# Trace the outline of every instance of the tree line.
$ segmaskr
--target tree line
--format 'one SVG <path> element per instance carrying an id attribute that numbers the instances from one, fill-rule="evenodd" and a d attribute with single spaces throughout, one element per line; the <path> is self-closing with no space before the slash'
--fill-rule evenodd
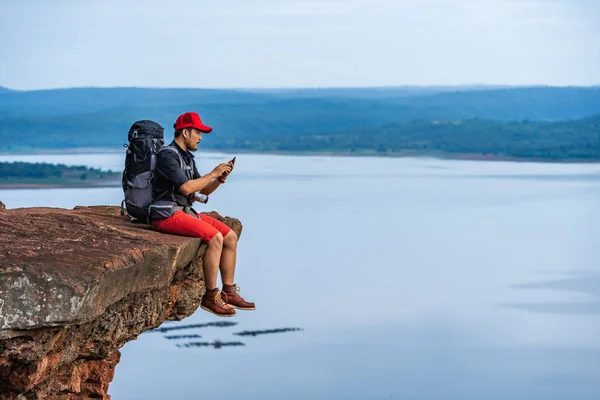
<path id="1" fill-rule="evenodd" d="M 63 164 L 39 163 L 15 162 L 0 162 L 0 179 L 46 179 L 53 178 L 76 179 L 84 180 L 91 179 L 100 179 L 118 176 L 117 172 L 107 171 L 102 171 L 101 169 L 91 168 L 84 166 L 67 166 Z"/>
<path id="2" fill-rule="evenodd" d="M 391 124 L 375 128 L 348 129 L 319 134 L 235 136 L 227 137 L 215 142 L 207 141 L 206 147 L 223 150 L 228 149 L 295 152 L 332 152 L 386 154 L 473 155 L 530 159 L 566 160 L 571 159 L 600 160 L 600 116 L 574 121 L 548 122 L 530 121 L 508 122 L 473 119 L 467 120 L 422 120 Z"/>

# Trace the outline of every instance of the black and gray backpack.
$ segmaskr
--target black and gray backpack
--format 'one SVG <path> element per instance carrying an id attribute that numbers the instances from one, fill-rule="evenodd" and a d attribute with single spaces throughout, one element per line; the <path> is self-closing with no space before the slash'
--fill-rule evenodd
<path id="1" fill-rule="evenodd" d="M 125 197 L 121 204 L 121 215 L 128 214 L 132 220 L 142 222 L 149 222 L 149 208 L 153 200 L 153 189 L 154 171 L 156 167 L 156 155 L 164 144 L 164 129 L 160 124 L 149 120 L 143 120 L 133 123 L 128 134 L 129 143 L 124 145 L 127 149 L 126 151 L 125 168 L 123 173 L 122 184 Z"/>

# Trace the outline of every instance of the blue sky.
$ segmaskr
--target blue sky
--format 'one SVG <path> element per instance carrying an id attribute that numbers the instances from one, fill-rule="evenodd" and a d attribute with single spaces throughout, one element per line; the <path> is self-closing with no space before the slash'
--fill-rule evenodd
<path id="1" fill-rule="evenodd" d="M 325 0 L 321 1 L 231 0 L 134 1 L 94 0 L 0 0 L 0 85 L 16 89 L 31 89 L 86 86 L 212 87 L 302 87 L 492 84 L 600 85 L 600 0 Z"/>

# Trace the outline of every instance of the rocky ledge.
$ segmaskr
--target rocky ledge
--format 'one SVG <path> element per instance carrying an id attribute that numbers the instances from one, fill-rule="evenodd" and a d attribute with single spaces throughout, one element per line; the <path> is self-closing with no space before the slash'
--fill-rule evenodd
<path id="1" fill-rule="evenodd" d="M 72 210 L 49 208 L 5 209 L 0 202 L 0 399 L 68 399 L 109 398 L 107 392 L 120 356 L 119 348 L 145 331 L 156 328 L 165 320 L 180 320 L 196 311 L 205 290 L 202 273 L 202 259 L 206 246 L 197 239 L 163 234 L 153 231 L 146 224 L 134 224 L 120 214 L 118 207 L 77 207 Z M 224 218 L 214 212 L 209 214 L 227 224 L 239 235 L 242 227 L 238 219 Z"/>

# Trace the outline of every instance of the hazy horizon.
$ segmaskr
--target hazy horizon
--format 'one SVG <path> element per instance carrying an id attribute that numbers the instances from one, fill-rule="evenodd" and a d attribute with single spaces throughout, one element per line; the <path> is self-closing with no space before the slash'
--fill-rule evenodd
<path id="1" fill-rule="evenodd" d="M 464 84 L 448 85 L 440 84 L 418 85 L 397 85 L 375 86 L 309 86 L 303 87 L 299 86 L 279 87 L 190 87 L 164 86 L 72 86 L 41 88 L 25 89 L 17 89 L 4 85 L 0 84 L 0 88 L 20 92 L 47 91 L 51 90 L 90 89 L 143 89 L 158 90 L 162 89 L 169 90 L 213 90 L 236 91 L 263 91 L 324 90 L 388 90 L 397 89 L 442 88 L 449 89 L 453 88 L 460 89 L 480 89 L 484 90 L 505 89 L 548 88 L 596 88 L 600 87 L 600 83 L 596 84 L 582 85 L 559 85 L 539 84 L 507 85 L 481 84 Z"/>

